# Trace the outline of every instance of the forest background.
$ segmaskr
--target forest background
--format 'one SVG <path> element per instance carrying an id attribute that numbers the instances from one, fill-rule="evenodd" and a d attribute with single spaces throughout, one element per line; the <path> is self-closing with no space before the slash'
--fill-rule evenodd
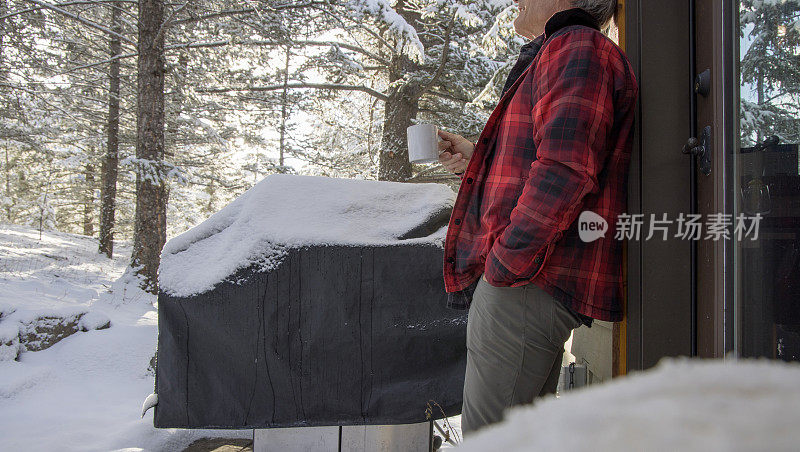
<path id="1" fill-rule="evenodd" d="M 270 173 L 285 173 L 407 182 L 458 182 L 438 165 L 412 165 L 407 158 L 405 129 L 416 121 L 429 122 L 468 137 L 477 136 L 496 102 L 523 40 L 512 32 L 516 8 L 512 0 L 183 0 L 80 0 L 57 2 L 38 0 L 0 0 L 0 221 L 97 237 L 98 251 L 112 257 L 115 240 L 133 241 L 131 268 L 149 291 L 156 292 L 159 256 L 166 239 L 194 226 Z M 784 114 L 774 100 L 797 94 L 798 65 L 783 64 L 787 39 L 796 40 L 800 30 L 764 26 L 787 21 L 763 21 L 768 15 L 798 15 L 799 1 L 748 0 L 741 2 L 741 29 L 754 40 L 742 60 L 742 87 L 757 92 L 742 103 L 742 137 L 750 137 Z M 795 122 L 773 132 L 791 140 L 800 130 Z"/>

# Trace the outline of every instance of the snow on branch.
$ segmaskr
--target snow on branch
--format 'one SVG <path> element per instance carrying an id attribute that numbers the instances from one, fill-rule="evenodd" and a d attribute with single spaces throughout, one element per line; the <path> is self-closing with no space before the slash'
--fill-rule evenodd
<path id="1" fill-rule="evenodd" d="M 513 22 L 518 11 L 517 5 L 510 5 L 502 10 L 496 17 L 492 26 L 482 38 L 482 46 L 489 51 L 490 55 L 497 55 L 499 50 L 506 50 L 508 47 L 508 39 L 514 36 Z"/>
<path id="2" fill-rule="evenodd" d="M 154 185 L 159 185 L 173 179 L 180 185 L 186 185 L 188 182 L 184 170 L 177 166 L 161 160 L 153 160 L 142 158 L 128 157 L 120 161 L 120 165 L 131 170 L 138 176 Z"/>
<path id="3" fill-rule="evenodd" d="M 425 50 L 415 28 L 410 24 L 396 11 L 392 8 L 387 0 L 350 0 L 349 5 L 357 14 L 374 16 L 385 23 L 389 27 L 389 31 L 398 38 L 397 51 L 402 53 L 406 50 L 409 57 L 418 62 L 423 62 Z"/>

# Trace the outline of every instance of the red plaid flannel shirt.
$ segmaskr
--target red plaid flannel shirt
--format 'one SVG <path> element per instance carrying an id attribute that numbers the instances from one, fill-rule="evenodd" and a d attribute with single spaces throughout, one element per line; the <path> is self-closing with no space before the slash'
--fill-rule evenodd
<path id="1" fill-rule="evenodd" d="M 583 26 L 569 25 L 545 36 L 545 43 L 531 65 L 502 98 L 487 122 L 464 174 L 447 232 L 444 251 L 444 279 L 446 292 L 457 292 L 468 288 L 484 273 L 490 285 L 515 287 L 531 283 L 536 284 L 576 312 L 595 319 L 611 321 L 622 320 L 622 242 L 614 238 L 616 217 L 626 209 L 626 190 L 638 86 L 629 62 L 619 47 L 595 29 Z M 586 244 L 579 238 L 576 219 L 583 210 L 591 210 L 610 223 L 605 237 Z"/>

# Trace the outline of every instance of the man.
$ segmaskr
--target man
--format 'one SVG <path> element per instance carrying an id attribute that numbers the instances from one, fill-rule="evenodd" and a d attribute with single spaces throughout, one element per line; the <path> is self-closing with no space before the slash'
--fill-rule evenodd
<path id="1" fill-rule="evenodd" d="M 594 319 L 617 321 L 622 318 L 622 243 L 614 238 L 614 219 L 625 210 L 627 177 L 638 87 L 630 65 L 622 50 L 599 31 L 615 14 L 617 0 L 518 0 L 519 14 L 514 23 L 517 32 L 533 41 L 524 47 L 503 95 L 475 145 L 458 135 L 442 131 L 440 163 L 463 178 L 445 240 L 444 277 L 450 307 L 470 310 L 467 331 L 467 361 L 461 426 L 466 435 L 485 425 L 500 421 L 506 407 L 532 402 L 534 397 L 556 392 L 564 344 L 573 329 Z M 579 238 L 577 219 L 582 211 L 594 211 L 610 224 L 605 237 L 586 243 Z"/>

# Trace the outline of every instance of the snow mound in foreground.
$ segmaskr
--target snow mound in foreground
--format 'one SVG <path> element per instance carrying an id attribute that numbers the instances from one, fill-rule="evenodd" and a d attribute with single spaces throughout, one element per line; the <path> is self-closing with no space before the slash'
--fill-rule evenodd
<path id="1" fill-rule="evenodd" d="M 451 208 L 456 194 L 447 186 L 438 184 L 416 184 L 274 174 L 269 176 L 199 225 L 169 241 L 163 249 L 159 280 L 161 290 L 171 295 L 184 297 L 208 291 L 240 269 L 256 264 L 264 271 L 274 268 L 290 248 L 312 245 L 331 245 L 376 246 L 403 243 L 440 243 L 444 237 L 444 228 L 428 236 L 403 240 L 403 235 Z"/>
<path id="2" fill-rule="evenodd" d="M 615 380 L 610 383 L 568 393 L 559 399 L 549 398 L 538 402 L 533 406 L 511 410 L 503 423 L 485 429 L 470 437 L 460 449 L 465 452 L 495 450 L 507 452 L 540 450 L 591 451 L 751 451 L 755 450 L 796 451 L 800 440 L 800 365 L 764 360 L 705 360 L 671 359 L 662 361 L 655 369 Z"/>

